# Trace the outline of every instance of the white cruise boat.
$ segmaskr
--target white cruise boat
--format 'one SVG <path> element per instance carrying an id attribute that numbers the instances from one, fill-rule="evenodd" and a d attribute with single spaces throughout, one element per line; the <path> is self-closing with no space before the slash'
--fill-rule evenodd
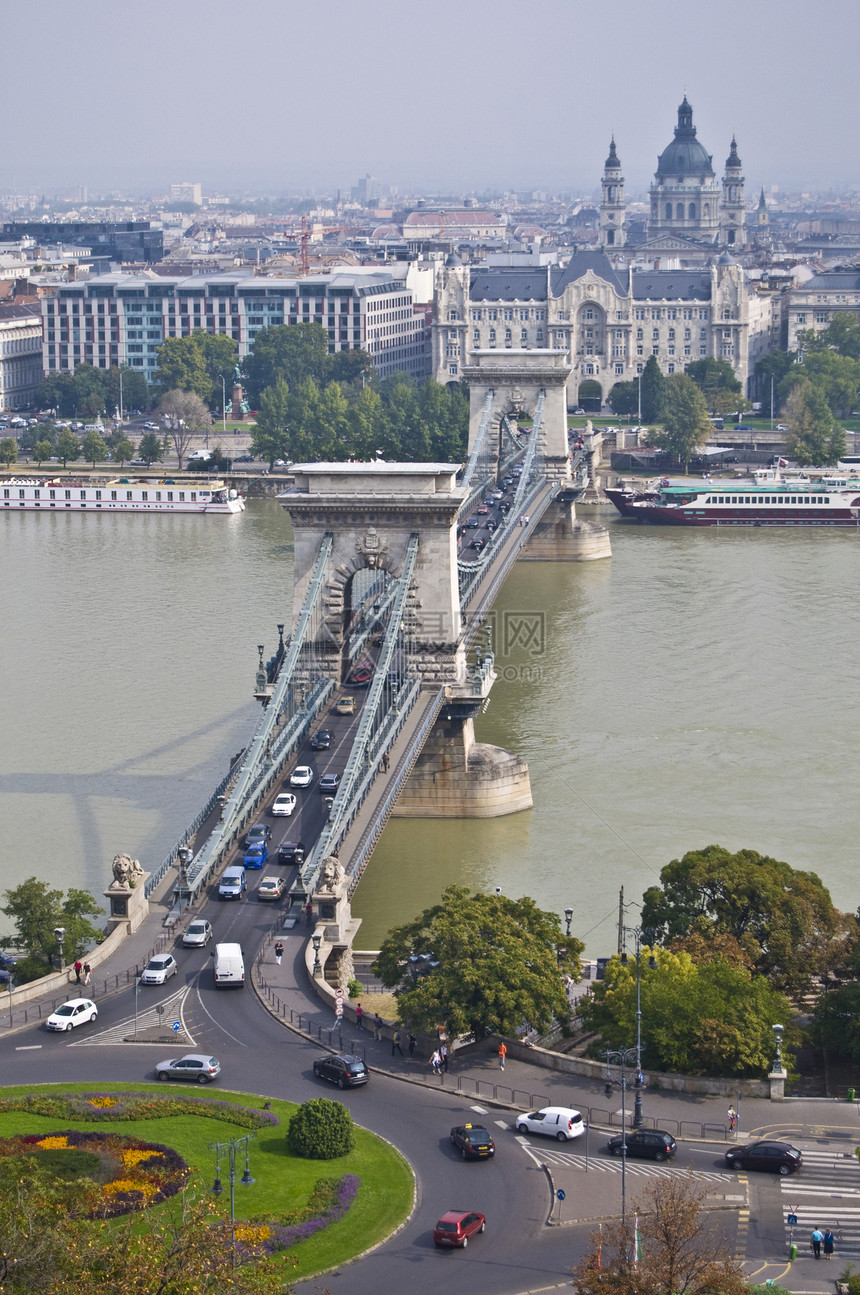
<path id="1" fill-rule="evenodd" d="M 244 498 L 221 479 L 152 479 L 121 477 L 109 479 L 56 477 L 37 479 L 15 477 L 0 480 L 0 507 L 7 510 L 82 511 L 91 512 L 182 513 L 229 514 L 242 512 L 245 507 Z"/>

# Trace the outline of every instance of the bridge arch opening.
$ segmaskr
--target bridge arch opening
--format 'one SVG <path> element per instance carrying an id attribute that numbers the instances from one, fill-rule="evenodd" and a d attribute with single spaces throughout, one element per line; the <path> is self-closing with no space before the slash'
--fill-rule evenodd
<path id="1" fill-rule="evenodd" d="M 589 412 L 599 412 L 602 404 L 602 388 L 600 383 L 593 379 L 586 379 L 579 384 L 577 398 L 578 406 Z"/>

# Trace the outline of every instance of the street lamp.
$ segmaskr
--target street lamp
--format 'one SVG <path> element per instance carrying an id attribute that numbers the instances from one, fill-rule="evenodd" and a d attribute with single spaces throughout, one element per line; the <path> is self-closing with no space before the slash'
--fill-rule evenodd
<path id="1" fill-rule="evenodd" d="M 774 1074 L 782 1074 L 784 1070 L 782 1059 L 781 1050 L 782 1037 L 784 1030 L 784 1026 L 780 1024 L 773 1024 L 771 1028 L 774 1036 L 775 1052 L 773 1067 Z"/>
<path id="2" fill-rule="evenodd" d="M 211 1191 L 218 1198 L 224 1192 L 220 1174 L 220 1159 L 222 1154 L 226 1155 L 229 1171 L 231 1245 L 232 1251 L 232 1266 L 235 1272 L 236 1261 L 235 1244 L 235 1186 L 237 1149 L 244 1146 L 245 1168 L 240 1181 L 241 1185 L 250 1186 L 256 1180 L 250 1175 L 248 1144 L 255 1134 L 251 1133 L 240 1138 L 231 1139 L 225 1142 L 209 1142 L 209 1148 L 214 1150 L 216 1155 L 215 1179 Z"/>
<path id="3" fill-rule="evenodd" d="M 189 855 L 189 849 L 185 846 L 179 846 L 177 851 L 179 875 L 178 894 L 179 908 L 181 913 L 183 899 L 183 895 L 188 893 L 188 874 L 187 870 Z"/>
<path id="4" fill-rule="evenodd" d="M 312 971 L 313 977 L 318 977 L 322 971 L 319 954 L 322 937 L 320 933 L 314 933 L 311 937 L 314 953 L 314 962 Z"/>
<path id="5" fill-rule="evenodd" d="M 633 1126 L 637 1128 L 641 1127 L 643 1122 L 642 1103 L 642 1091 L 644 1084 L 641 1066 L 642 1045 L 641 1040 L 641 943 L 642 929 L 638 927 L 625 927 L 622 932 L 625 938 L 629 933 L 635 940 L 636 978 L 636 1048 L 637 1070 L 635 1086 Z M 652 951 L 649 958 L 649 967 L 653 968 L 657 965 Z M 621 963 L 626 966 L 628 960 L 625 948 L 621 955 Z"/>
<path id="6" fill-rule="evenodd" d="M 624 1256 L 626 1261 L 628 1252 L 627 1248 L 626 1227 L 626 1166 L 627 1152 L 626 1129 L 626 1102 L 625 1098 L 627 1085 L 626 1068 L 637 1056 L 637 1051 L 634 1047 L 628 1049 L 615 1051 L 607 1050 L 604 1054 L 608 1065 L 616 1064 L 620 1066 L 621 1075 L 620 1082 L 622 1098 L 622 1144 L 621 1148 L 622 1160 L 622 1234 L 624 1238 Z M 607 1089 L 611 1088 L 611 1081 L 607 1080 Z"/>
<path id="7" fill-rule="evenodd" d="M 571 933 L 571 925 L 573 914 L 573 910 L 570 906 L 564 909 L 564 915 L 566 926 L 566 935 L 569 937 Z"/>
<path id="8" fill-rule="evenodd" d="M 223 375 L 221 375 L 222 395 L 222 432 L 224 437 L 226 438 L 226 392 L 225 379 Z"/>
<path id="9" fill-rule="evenodd" d="M 63 927 L 56 927 L 53 932 L 57 942 L 57 951 L 54 956 L 55 970 L 62 971 L 64 964 L 64 956 L 63 943 L 66 931 Z"/>

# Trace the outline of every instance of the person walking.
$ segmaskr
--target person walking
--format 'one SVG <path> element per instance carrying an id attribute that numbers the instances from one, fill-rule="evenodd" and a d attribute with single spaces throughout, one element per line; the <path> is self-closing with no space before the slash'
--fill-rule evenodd
<path id="1" fill-rule="evenodd" d="M 736 1130 L 737 1120 L 737 1113 L 733 1105 L 730 1105 L 727 1113 L 729 1121 L 730 1129 L 732 1131 Z"/>
<path id="2" fill-rule="evenodd" d="M 81 960 L 77 960 L 74 965 L 75 980 L 77 984 L 81 984 L 81 978 L 83 967 Z"/>
<path id="3" fill-rule="evenodd" d="M 832 1259 L 834 1248 L 835 1238 L 832 1231 L 829 1227 L 824 1230 L 823 1237 L 823 1246 L 824 1256 L 826 1260 Z"/>
<path id="4" fill-rule="evenodd" d="M 86 961 L 83 968 L 83 983 L 88 986 L 90 983 L 92 970 L 90 964 Z"/>
<path id="5" fill-rule="evenodd" d="M 392 1051 L 391 1055 L 394 1056 L 396 1051 L 403 1059 L 403 1055 L 401 1043 L 401 1035 L 399 1030 L 395 1030 L 392 1039 Z"/>
<path id="6" fill-rule="evenodd" d="M 449 1056 L 448 1044 L 443 1042 L 440 1047 L 439 1052 L 440 1055 L 441 1069 L 443 1073 L 448 1073 L 449 1065 L 448 1066 Z"/>
<path id="7" fill-rule="evenodd" d="M 441 1071 L 441 1059 L 439 1050 L 435 1049 L 431 1057 L 430 1064 L 434 1074 L 439 1074 Z"/>
<path id="8" fill-rule="evenodd" d="M 811 1243 L 815 1259 L 820 1259 L 821 1255 L 821 1246 L 823 1238 L 823 1234 L 820 1228 L 816 1227 L 811 1234 Z"/>
<path id="9" fill-rule="evenodd" d="M 505 1070 L 505 1061 L 507 1053 L 506 1043 L 502 1042 L 499 1045 L 498 1050 L 499 1066 L 500 1070 Z"/>
<path id="10" fill-rule="evenodd" d="M 276 941 L 274 949 L 275 960 L 277 965 L 280 967 L 284 949 L 282 941 L 280 939 Z"/>
<path id="11" fill-rule="evenodd" d="M 416 1036 L 411 1031 L 408 1035 L 408 1055 L 413 1058 L 417 1040 Z"/>
<path id="12" fill-rule="evenodd" d="M 383 1022 L 378 1010 L 374 1017 L 374 1037 L 376 1041 L 380 1041 L 382 1037 Z"/>
<path id="13" fill-rule="evenodd" d="M 360 1002 L 357 1002 L 356 1007 L 356 1025 L 358 1030 L 363 1030 L 363 1010 Z"/>

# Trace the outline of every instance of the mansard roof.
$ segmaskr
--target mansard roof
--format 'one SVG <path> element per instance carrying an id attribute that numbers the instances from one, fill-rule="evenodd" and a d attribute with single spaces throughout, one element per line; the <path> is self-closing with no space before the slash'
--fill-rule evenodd
<path id="1" fill-rule="evenodd" d="M 597 251 L 581 251 L 573 254 L 567 266 L 563 269 L 554 269 L 551 278 L 553 296 L 560 296 L 568 285 L 583 277 L 590 271 L 597 277 L 607 282 L 621 295 L 627 295 L 627 285 L 619 277 L 605 253 Z"/>
<path id="2" fill-rule="evenodd" d="M 672 270 L 654 270 L 638 271 L 634 270 L 632 275 L 633 295 L 635 300 L 696 300 L 709 301 L 711 296 L 711 277 L 708 271 Z"/>
<path id="3" fill-rule="evenodd" d="M 470 300 L 475 301 L 516 301 L 547 300 L 547 275 L 545 266 L 491 267 L 483 266 L 473 269 L 470 282 Z"/>

